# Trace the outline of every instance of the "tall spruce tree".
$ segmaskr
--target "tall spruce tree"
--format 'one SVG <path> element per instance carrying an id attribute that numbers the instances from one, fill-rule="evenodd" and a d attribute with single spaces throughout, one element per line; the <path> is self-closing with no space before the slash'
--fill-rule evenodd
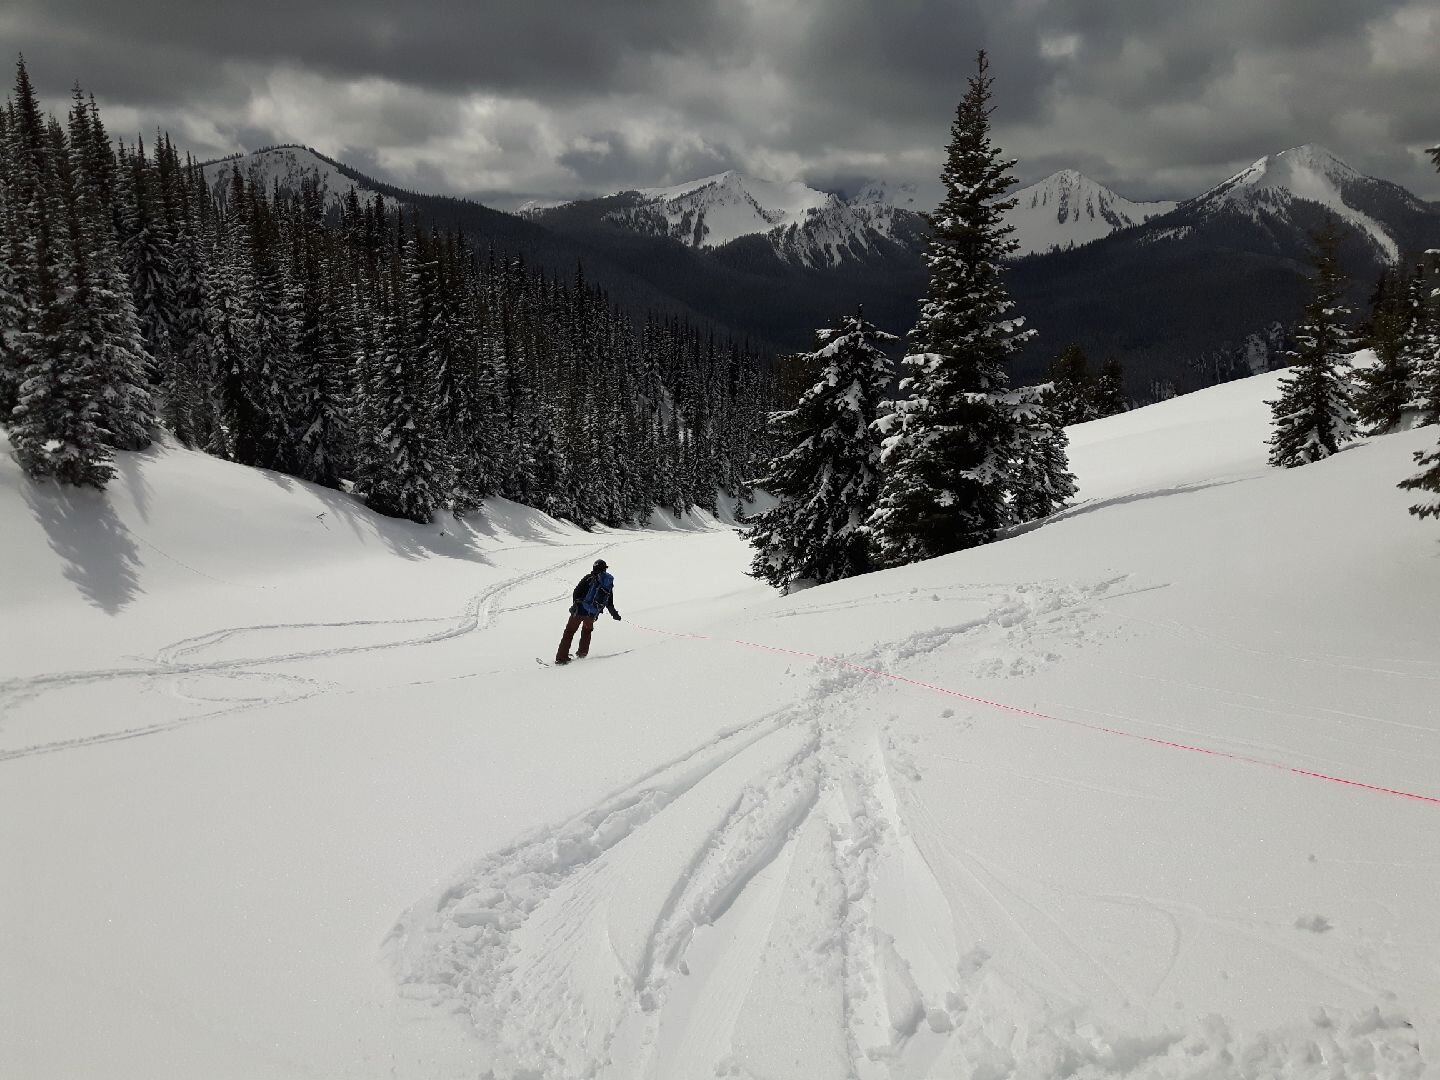
<path id="1" fill-rule="evenodd" d="M 772 429 L 789 447 L 771 463 L 768 474 L 754 483 L 778 499 L 775 505 L 755 518 L 746 538 L 756 549 L 750 573 L 786 591 L 797 582 L 825 583 L 874 570 L 866 524 L 880 496 L 880 440 L 874 425 L 892 380 L 892 364 L 878 344 L 894 337 L 878 329 L 858 312 L 841 320 L 837 328 L 819 331 L 820 347 L 807 358 L 820 369 L 817 382 L 801 396 L 794 408 L 771 416 Z"/>
<path id="2" fill-rule="evenodd" d="M 1019 248 L 1002 216 L 1014 203 L 1003 196 L 1013 184 L 1012 164 L 992 142 L 990 130 L 992 83 L 986 54 L 981 50 L 968 92 L 958 106 L 941 178 L 946 192 L 940 208 L 930 217 L 931 233 L 925 257 L 930 285 L 917 326 L 912 330 L 901 390 L 906 395 L 880 423 L 885 439 L 886 480 L 872 524 L 881 559 L 890 565 L 913 561 L 988 542 L 1010 518 L 1009 489 L 1013 481 L 1014 416 L 1002 399 L 1009 386 L 1007 361 L 1028 339 L 1002 281 L 1004 259 Z"/>
<path id="3" fill-rule="evenodd" d="M 1407 407 L 1413 404 L 1417 391 L 1415 365 L 1414 332 L 1417 322 L 1423 323 L 1422 275 L 1406 281 L 1402 273 L 1387 270 L 1377 291 L 1368 326 L 1368 339 L 1376 355 L 1376 364 L 1355 372 L 1355 403 L 1357 418 L 1366 425 L 1370 435 L 1384 434 L 1398 429 Z"/>
<path id="4" fill-rule="evenodd" d="M 426 326 L 434 310 L 434 266 L 422 255 L 419 236 L 412 236 L 392 259 L 385 324 L 382 328 L 367 412 L 372 425 L 362 452 L 360 488 L 371 508 L 382 514 L 425 523 L 450 500 L 452 471 L 445 441 L 436 426 L 438 388 L 433 355 L 426 347 Z"/>
<path id="5" fill-rule="evenodd" d="M 1053 363 L 1050 370 L 1051 390 L 1045 394 L 1045 400 L 1051 411 L 1052 418 L 1062 427 L 1094 419 L 1100 415 L 1096 402 L 1097 392 L 1096 378 L 1090 369 L 1088 359 L 1078 343 L 1070 343 Z"/>
<path id="6" fill-rule="evenodd" d="M 116 232 L 114 155 L 92 99 L 87 100 L 77 86 L 69 118 L 69 143 L 75 195 L 74 218 L 78 236 L 77 257 L 84 257 L 86 280 L 85 317 L 91 321 L 96 350 L 94 361 L 100 386 L 100 422 L 111 446 L 127 451 L 148 448 L 157 417 L 145 370 L 149 359 L 118 247 Z"/>
<path id="7" fill-rule="evenodd" d="M 24 196 L 19 185 L 17 135 L 18 126 L 14 121 L 13 102 L 0 110 L 0 423 L 7 423 L 16 404 L 23 360 L 19 347 L 19 337 L 31 318 L 27 288 L 29 266 L 26 248 L 28 234 L 23 207 Z"/>
<path id="8" fill-rule="evenodd" d="M 1129 409 L 1129 399 L 1125 389 L 1123 364 L 1117 357 L 1111 357 L 1102 365 L 1095 387 L 1095 409 L 1097 417 L 1104 417 L 1124 412 Z"/>
<path id="9" fill-rule="evenodd" d="M 1014 481 L 1012 486 L 1011 519 L 1017 523 L 1045 519 L 1066 504 L 1076 493 L 1075 477 L 1069 469 L 1067 452 L 1068 440 L 1064 423 L 1041 388 L 1024 387 L 1010 393 L 1006 401 L 1016 421 Z"/>
<path id="10" fill-rule="evenodd" d="M 1422 267 L 1417 276 L 1417 302 L 1413 319 L 1402 348 L 1413 371 L 1411 404 L 1417 411 L 1419 423 L 1423 426 L 1440 423 L 1440 261 L 1431 255 L 1431 262 Z"/>
<path id="11" fill-rule="evenodd" d="M 1305 317 L 1296 330 L 1296 349 L 1292 352 L 1289 373 L 1280 382 L 1280 397 L 1270 403 L 1274 429 L 1267 443 L 1271 448 L 1269 463 L 1279 467 L 1294 467 L 1318 461 L 1333 454 L 1356 437 L 1356 420 L 1350 381 L 1349 353 L 1353 350 L 1353 335 L 1346 322 L 1350 312 L 1341 299 L 1344 281 L 1338 259 L 1338 233 L 1332 220 L 1316 237 L 1312 297 L 1305 307 Z"/>
<path id="12" fill-rule="evenodd" d="M 1440 423 L 1440 316 L 1435 309 L 1440 299 L 1440 287 L 1432 277 L 1421 292 L 1422 306 L 1417 316 L 1417 323 L 1427 328 L 1420 333 L 1422 353 L 1419 386 L 1423 422 L 1430 424 Z M 1401 489 L 1423 493 L 1421 500 L 1410 507 L 1410 513 L 1422 518 L 1440 516 L 1440 445 L 1428 452 L 1417 451 L 1414 456 L 1415 464 L 1421 466 L 1421 471 L 1398 484 Z M 1440 146 L 1428 150 L 1439 172 L 1440 170 Z M 1428 265 L 1422 275 L 1422 280 L 1436 269 Z"/>
<path id="13" fill-rule="evenodd" d="M 138 142 L 134 150 L 122 156 L 119 174 L 119 220 L 123 231 L 120 243 L 121 253 L 131 282 L 132 300 L 138 319 L 149 367 L 147 378 L 154 385 L 162 385 L 169 369 L 175 319 L 175 276 L 172 243 L 160 200 L 159 181 L 154 165 L 147 156 L 143 142 Z"/>
<path id="14" fill-rule="evenodd" d="M 15 176 L 26 218 L 29 280 L 33 283 L 33 306 L 25 325 L 13 339 L 19 360 L 16 404 L 11 415 L 9 437 L 21 467 L 34 479 L 50 477 L 67 484 L 103 488 L 114 473 L 101 404 L 105 385 L 96 354 L 99 347 L 89 309 L 90 270 L 78 217 L 79 209 L 66 136 L 55 121 L 45 123 L 23 60 L 18 65 L 15 98 L 16 147 Z"/>

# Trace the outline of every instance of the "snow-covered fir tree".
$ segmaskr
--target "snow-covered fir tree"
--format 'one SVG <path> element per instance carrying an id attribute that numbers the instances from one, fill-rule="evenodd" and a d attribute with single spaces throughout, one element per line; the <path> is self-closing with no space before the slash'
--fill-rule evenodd
<path id="1" fill-rule="evenodd" d="M 100 421 L 111 447 L 131 451 L 149 447 L 157 420 L 152 393 L 146 377 L 148 355 L 128 284 L 115 230 L 114 161 L 108 139 L 92 99 L 86 100 L 77 86 L 69 119 L 69 148 L 74 189 L 75 256 L 86 268 L 84 316 L 90 322 L 96 350 L 93 360 L 100 387 Z"/>
<path id="2" fill-rule="evenodd" d="M 153 385 L 160 385 L 169 366 L 176 317 L 175 278 L 172 240 L 163 214 L 155 171 L 145 152 L 143 142 L 138 142 L 134 152 L 122 151 L 118 175 L 120 196 L 119 217 L 122 226 L 121 253 L 130 278 L 132 302 L 135 308 L 149 365 L 148 380 Z"/>
<path id="3" fill-rule="evenodd" d="M 1436 280 L 1435 252 L 1430 252 L 1431 262 L 1422 270 L 1421 306 L 1415 322 L 1421 328 L 1415 335 L 1419 353 L 1417 378 L 1422 424 L 1440 424 L 1440 280 Z M 1410 507 L 1410 513 L 1422 518 L 1440 516 L 1440 444 L 1428 452 L 1415 452 L 1415 462 L 1422 470 L 1398 484 L 1401 489 L 1422 492 L 1421 500 Z M 1440 145 L 1427 151 L 1440 172 Z"/>
<path id="4" fill-rule="evenodd" d="M 1095 386 L 1095 407 L 1097 416 L 1102 417 L 1113 415 L 1127 411 L 1131 405 L 1125 389 L 1123 365 L 1119 359 L 1112 357 L 1102 365 Z"/>
<path id="5" fill-rule="evenodd" d="M 320 193 L 312 182 L 304 185 L 293 230 L 290 280 L 295 283 L 296 327 L 292 357 L 293 389 L 286 399 L 291 445 L 288 455 L 296 475 L 330 488 L 339 487 L 350 460 L 350 381 L 345 377 L 346 357 L 353 354 L 355 329 L 343 317 L 346 292 L 322 225 L 323 208 Z"/>
<path id="6" fill-rule="evenodd" d="M 880 496 L 879 437 L 874 425 L 888 392 L 894 366 L 878 344 L 894 337 L 878 329 L 858 312 L 841 320 L 837 328 L 818 331 L 820 346 L 809 358 L 819 367 L 819 380 L 801 396 L 794 408 L 772 414 L 771 429 L 788 448 L 772 461 L 766 475 L 753 482 L 778 500 L 774 506 L 755 517 L 746 535 L 755 550 L 750 573 L 784 590 L 798 583 L 825 583 L 874 570 L 866 524 Z"/>
<path id="7" fill-rule="evenodd" d="M 16 113 L 12 103 L 10 108 L 0 109 L 0 421 L 8 421 L 17 400 L 23 356 L 19 349 L 20 336 L 32 318 L 32 284 L 30 280 L 29 237 L 24 192 L 20 189 L 18 164 L 20 159 Z"/>
<path id="8" fill-rule="evenodd" d="M 1344 282 L 1337 254 L 1338 236 L 1333 221 L 1316 237 L 1315 275 L 1312 281 L 1312 297 L 1305 307 L 1305 316 L 1296 331 L 1296 345 L 1287 376 L 1280 381 L 1280 396 L 1271 403 L 1273 427 L 1269 464 L 1289 468 L 1315 462 L 1331 455 L 1356 437 L 1356 420 L 1350 378 L 1349 354 L 1353 351 L 1353 335 L 1346 322 L 1350 314 L 1341 297 Z"/>
<path id="9" fill-rule="evenodd" d="M 1398 429 L 1407 408 L 1413 404 L 1416 394 L 1415 337 L 1423 332 L 1423 277 L 1417 276 L 1407 281 L 1394 272 L 1387 270 L 1378 289 L 1369 322 L 1369 342 L 1376 354 L 1376 364 L 1354 372 L 1356 418 L 1366 426 L 1370 435 L 1384 434 Z"/>
<path id="10" fill-rule="evenodd" d="M 1097 381 L 1089 366 L 1088 358 L 1078 343 L 1072 343 L 1064 349 L 1051 366 L 1050 373 L 1051 389 L 1043 396 L 1053 419 L 1062 427 L 1098 418 L 1100 414 L 1097 402 Z"/>
<path id="11" fill-rule="evenodd" d="M 91 272 L 78 219 L 79 207 L 64 133 L 53 119 L 46 124 L 22 59 L 18 67 L 13 110 L 13 148 L 6 185 L 24 218 L 26 264 L 22 271 L 30 292 L 24 325 L 11 337 L 16 403 L 10 415 L 9 437 L 21 467 L 34 479 L 51 478 L 67 484 L 103 488 L 113 474 L 102 403 L 106 388 L 98 356 L 100 345 L 89 307 Z"/>
<path id="12" fill-rule="evenodd" d="M 1075 479 L 1069 468 L 1067 452 L 1068 441 L 1063 420 L 1052 405 L 1044 387 L 1024 387 L 1010 393 L 1006 402 L 1016 420 L 1015 459 L 1011 514 L 1013 521 L 1026 522 L 1047 518 L 1067 503 L 1076 493 Z"/>
<path id="13" fill-rule="evenodd" d="M 1411 407 L 1415 409 L 1421 425 L 1440 424 L 1440 256 L 1430 254 L 1431 261 L 1417 273 L 1416 290 L 1417 300 L 1413 319 L 1402 345 L 1402 350 L 1413 372 Z"/>
<path id="14" fill-rule="evenodd" d="M 1005 259 L 1019 249 L 1002 217 L 1014 202 L 1003 197 L 1013 183 L 1012 162 L 993 143 L 990 130 L 992 80 L 985 53 L 978 54 L 978 70 L 957 110 L 941 176 L 946 195 L 933 216 L 925 259 L 930 286 L 904 362 L 903 397 L 879 423 L 885 438 L 883 495 L 871 522 L 882 562 L 894 565 L 986 543 L 1010 520 L 1017 419 L 1003 397 L 1009 389 L 1007 362 L 1030 336 L 1016 315 L 1002 280 Z"/>
<path id="15" fill-rule="evenodd" d="M 448 503 L 452 466 L 446 453 L 447 445 L 436 425 L 438 386 L 434 353 L 428 346 L 427 329 L 436 311 L 435 266 L 421 254 L 418 235 L 405 242 L 402 257 L 395 262 L 389 289 L 386 320 L 372 384 L 365 389 L 371 400 L 367 410 L 373 428 L 365 433 L 358 487 L 370 506 L 381 513 L 424 523 Z"/>

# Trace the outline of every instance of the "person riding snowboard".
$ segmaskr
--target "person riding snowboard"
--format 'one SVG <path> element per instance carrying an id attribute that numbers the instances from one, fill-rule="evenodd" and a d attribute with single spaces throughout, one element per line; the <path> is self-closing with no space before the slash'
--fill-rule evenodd
<path id="1" fill-rule="evenodd" d="M 573 590 L 570 616 L 556 654 L 556 665 L 571 662 L 570 647 L 577 628 L 581 631 L 576 658 L 585 658 L 588 654 L 595 617 L 607 609 L 614 620 L 620 620 L 621 616 L 613 604 L 614 580 L 605 561 L 601 558 L 593 564 L 592 571 L 584 576 Z"/>

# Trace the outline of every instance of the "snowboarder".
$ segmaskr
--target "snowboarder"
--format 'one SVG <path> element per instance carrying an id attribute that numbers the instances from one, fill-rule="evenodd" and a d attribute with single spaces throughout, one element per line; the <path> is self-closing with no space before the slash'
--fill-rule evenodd
<path id="1" fill-rule="evenodd" d="M 585 658 L 588 654 L 595 617 L 607 609 L 613 619 L 619 621 L 622 617 L 613 604 L 614 580 L 604 559 L 599 559 L 593 564 L 592 571 L 584 576 L 573 590 L 570 616 L 556 654 L 555 664 L 564 664 L 571 661 L 570 648 L 576 630 L 580 628 L 580 639 L 575 658 Z"/>

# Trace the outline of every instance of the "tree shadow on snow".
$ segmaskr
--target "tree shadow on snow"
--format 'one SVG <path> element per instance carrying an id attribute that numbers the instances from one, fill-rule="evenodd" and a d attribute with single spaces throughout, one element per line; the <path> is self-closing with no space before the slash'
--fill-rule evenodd
<path id="1" fill-rule="evenodd" d="M 138 573 L 142 565 L 134 538 L 118 517 L 103 493 L 86 489 L 72 489 L 50 482 L 32 483 L 22 485 L 23 495 L 33 514 L 46 533 L 51 547 L 65 562 L 63 573 L 78 589 L 87 602 L 111 615 L 117 614 L 142 592 Z"/>
<path id="2" fill-rule="evenodd" d="M 477 538 L 481 534 L 468 523 L 447 512 L 436 513 L 431 522 L 423 525 L 406 520 L 387 518 L 375 514 L 373 519 L 377 533 L 384 543 L 396 554 L 407 559 L 416 560 L 434 557 L 449 558 L 489 565 L 491 561 L 478 546 Z"/>
<path id="3" fill-rule="evenodd" d="M 121 482 L 132 500 L 142 520 L 148 523 L 151 499 L 153 490 L 145 477 L 142 463 L 153 462 L 161 451 L 159 445 L 154 445 L 143 451 L 127 452 L 123 451 L 115 453 L 113 463 L 117 479 Z"/>

